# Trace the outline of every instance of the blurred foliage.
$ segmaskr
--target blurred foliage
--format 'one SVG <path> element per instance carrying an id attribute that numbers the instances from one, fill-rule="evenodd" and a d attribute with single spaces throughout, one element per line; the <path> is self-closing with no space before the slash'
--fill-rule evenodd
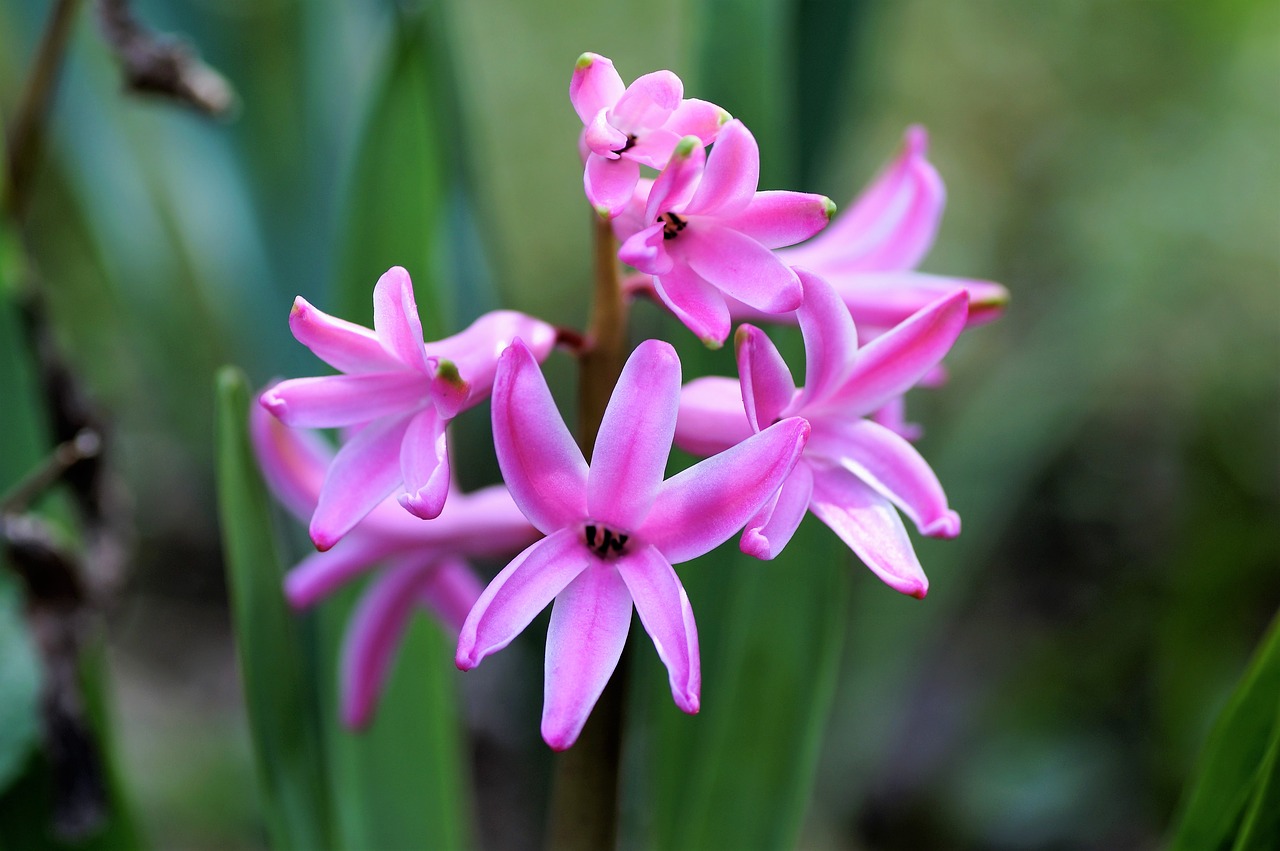
<path id="1" fill-rule="evenodd" d="M 727 554 L 682 569 L 704 639 L 705 711 L 691 720 L 670 706 L 649 647 L 639 643 L 634 679 L 643 722 L 697 739 L 698 755 L 641 768 L 673 776 L 663 817 L 650 814 L 642 787 L 630 817 L 672 842 L 763 815 L 717 779 L 806 783 L 806 759 L 820 759 L 800 844 L 816 848 L 1154 848 L 1165 834 L 1210 729 L 1280 601 L 1280 392 L 1280 257 L 1278 253 L 1280 6 L 1260 0 L 1225 3 L 813 2 L 586 3 L 530 4 L 509 0 L 424 3 L 147 3 L 135 7 L 158 30 L 184 33 L 239 89 L 240 114 L 223 125 L 120 95 L 111 57 L 84 15 L 63 77 L 26 239 L 68 352 L 114 418 L 120 461 L 136 502 L 138 548 L 133 584 L 107 623 L 127 670 L 157 666 L 163 646 L 228 646 L 224 627 L 199 635 L 166 610 L 225 606 L 214 514 L 210 375 L 224 361 L 242 365 L 255 387 L 274 374 L 311 375 L 317 362 L 288 336 L 285 318 L 294 295 L 357 319 L 380 268 L 395 261 L 411 268 L 428 321 L 456 326 L 500 302 L 573 327 L 584 320 L 589 232 L 567 84 L 574 57 L 586 49 L 612 56 L 625 79 L 664 66 L 747 122 L 761 139 L 763 187 L 822 191 L 845 205 L 895 148 L 903 126 L 924 123 L 953 202 L 927 270 L 998 279 L 1014 293 L 1007 317 L 967 335 L 951 359 L 951 383 L 909 400 L 927 435 L 921 445 L 966 523 L 958 541 L 918 543 L 933 589 L 926 602 L 900 598 L 854 564 L 817 526 L 792 564 L 741 567 Z M 492 669 L 448 680 L 463 689 L 476 748 L 481 839 L 496 848 L 537 845 L 546 760 L 536 739 L 541 620 Z M 120 745 L 126 774 L 167 758 L 184 802 L 139 783 L 141 817 L 159 847 L 254 847 L 262 833 L 232 818 L 219 826 L 200 806 L 247 807 L 249 766 L 175 742 L 167 757 L 148 752 L 149 727 L 124 714 Z M 0 309 L 1 491 L 43 451 L 42 427 L 17 400 L 29 383 L 8 313 Z M 0 116 L 10 116 L 48 4 L 0 1 Z M 240 696 L 223 684 L 215 699 L 196 705 L 158 696 L 194 730 L 226 731 Z M 468 486 L 492 476 L 483 411 L 459 421 Z M 683 347 L 686 375 L 733 372 L 732 356 Z M 843 625 L 806 614 L 847 579 L 851 601 Z M 791 687 L 756 688 L 754 664 L 785 665 L 791 652 Z M 713 716 L 717 700 L 775 724 L 752 729 Z M 635 315 L 637 334 L 672 330 L 644 306 Z M 403 658 L 392 689 L 424 686 Z M 559 390 L 573 369 L 558 355 L 547 366 Z M 448 52 L 414 53 L 433 26 Z M 773 735 L 785 724 L 799 724 L 790 756 Z M 177 682 L 212 675 L 197 665 L 177 665 Z M 813 736 L 829 698 L 834 706 L 824 737 Z M 458 284 L 426 298 L 427 282 Z"/>

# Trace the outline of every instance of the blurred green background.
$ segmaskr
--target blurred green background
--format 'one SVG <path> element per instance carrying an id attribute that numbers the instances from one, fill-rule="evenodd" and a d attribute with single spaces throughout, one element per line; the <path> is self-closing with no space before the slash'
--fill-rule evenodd
<path id="1" fill-rule="evenodd" d="M 230 631 L 213 495 L 212 374 L 222 363 L 240 364 L 254 381 L 315 373 L 317 362 L 288 335 L 286 316 L 293 296 L 363 321 L 376 275 L 395 262 L 442 288 L 421 302 L 428 332 L 444 333 L 501 304 L 579 328 L 585 319 L 590 235 L 567 80 L 582 50 L 611 56 L 625 80 L 664 67 L 747 123 L 762 144 L 763 187 L 823 192 L 845 205 L 894 151 L 905 125 L 926 124 L 950 205 L 925 270 L 1001 281 L 1014 298 L 1002 321 L 967 333 L 950 359 L 950 384 L 908 398 L 927 435 L 920 444 L 965 522 L 958 541 L 917 541 L 932 587 L 925 602 L 900 597 L 854 566 L 836 677 L 799 845 L 826 849 L 1086 849 L 1159 847 L 1210 725 L 1280 601 L 1280 3 L 1111 0 L 838 3 L 723 0 L 535 4 L 504 0 L 441 3 L 154 0 L 134 5 L 148 25 L 185 36 L 233 83 L 241 101 L 231 121 L 211 122 L 172 106 L 122 95 L 115 63 L 86 8 L 75 29 L 24 236 L 67 354 L 113 421 L 116 460 L 131 495 L 137 545 L 128 582 L 101 619 L 121 781 L 143 835 L 157 848 L 258 848 L 264 843 Z M 477 746 L 478 793 L 505 802 L 506 819 L 480 808 L 481 838 L 494 849 L 539 845 L 542 797 L 493 768 L 527 755 L 535 788 L 547 761 L 536 738 L 541 637 L 516 644 L 503 672 L 525 695 L 500 712 L 485 707 L 494 677 L 462 687 Z M 0 117 L 12 117 L 49 2 L 0 0 Z M 17 402 L 30 390 L 10 317 L 4 318 L 0 413 L 3 455 L 41 440 Z M 464 484 L 494 481 L 482 414 L 463 421 Z M 714 631 L 717 586 L 694 582 L 689 592 L 703 630 Z M 645 305 L 635 311 L 635 333 L 682 333 Z M 685 368 L 734 372 L 725 352 L 689 356 Z M 556 354 L 547 368 L 564 389 L 574 367 Z M 716 638 L 704 642 L 703 668 L 714 677 Z M 27 467 L 10 458 L 0 492 Z M 758 701 L 788 701 L 765 685 Z"/>

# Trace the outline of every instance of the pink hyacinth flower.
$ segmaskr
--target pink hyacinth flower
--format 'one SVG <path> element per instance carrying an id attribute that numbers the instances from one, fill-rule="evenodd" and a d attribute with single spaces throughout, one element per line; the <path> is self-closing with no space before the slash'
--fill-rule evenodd
<path id="1" fill-rule="evenodd" d="M 734 119 L 724 126 L 709 156 L 694 136 L 683 139 L 648 193 L 640 231 L 626 235 L 618 258 L 654 278 L 654 289 L 663 303 L 706 343 L 718 346 L 729 336 L 730 316 L 726 296 L 767 314 L 794 312 L 803 296 L 796 274 L 771 250 L 803 241 L 825 227 L 836 207 L 828 198 L 815 194 L 781 191 L 758 192 L 759 154 L 755 139 L 741 122 Z"/>
<path id="2" fill-rule="evenodd" d="M 589 202 L 605 220 L 618 215 L 630 200 L 644 165 L 661 171 L 682 137 L 694 134 L 705 144 L 713 143 L 721 126 L 731 117 L 723 109 L 705 101 L 683 98 L 683 83 L 674 73 L 665 70 L 646 74 L 625 87 L 611 60 L 594 53 L 584 53 L 577 61 L 570 85 L 570 99 L 584 126 L 582 141 L 585 161 L 584 188 Z"/>
<path id="3" fill-rule="evenodd" d="M 701 681 L 697 634 L 690 604 L 672 565 L 700 556 L 732 536 L 783 482 L 803 447 L 810 429 L 802 419 L 789 418 L 667 480 L 662 480 L 676 421 L 680 389 L 680 363 L 672 346 L 649 339 L 629 357 L 605 413 L 589 467 L 558 412 L 532 353 L 518 341 L 501 357 L 492 407 L 495 446 L 501 469 L 517 505 L 546 536 L 520 554 L 486 588 L 461 629 L 456 661 L 466 671 L 511 642 L 554 598 L 555 602 L 547 638 L 542 736 L 554 750 L 572 746 L 618 662 L 629 630 L 633 604 L 667 669 L 674 702 L 688 714 L 699 711 Z"/>
<path id="4" fill-rule="evenodd" d="M 812 426 L 812 436 L 799 462 L 776 496 L 748 524 L 740 543 L 743 551 L 766 560 L 777 555 L 793 535 L 807 509 L 829 526 L 885 583 L 902 592 L 923 598 L 929 586 L 898 512 L 905 514 L 925 536 L 950 538 L 960 533 L 960 519 L 950 507 L 933 471 L 910 443 L 893 431 L 867 417 L 911 388 L 943 358 L 965 325 L 968 298 L 962 290 L 943 297 L 860 349 L 853 324 L 838 295 L 824 280 L 804 270 L 797 270 L 805 287 L 805 300 L 798 313 L 806 351 L 806 385 L 799 391 L 774 345 L 757 327 L 742 325 L 735 336 L 740 382 L 714 377 L 695 380 L 683 389 L 675 443 L 696 455 L 715 452 L 783 417 L 803 416 Z"/>
<path id="5" fill-rule="evenodd" d="M 374 330 L 321 313 L 299 296 L 289 316 L 294 336 L 343 375 L 286 380 L 263 393 L 259 402 L 288 426 L 311 428 L 356 428 L 332 462 L 310 523 L 310 536 L 319 550 L 327 550 L 388 495 L 396 492 L 401 506 L 418 517 L 429 520 L 440 514 L 448 494 L 450 475 L 445 433 L 447 424 L 460 411 L 479 403 L 489 394 L 499 353 L 518 335 L 543 359 L 555 344 L 555 328 L 541 321 L 510 310 L 485 314 L 460 334 L 425 345 L 409 274 L 395 266 L 380 278 L 374 290 Z"/>
<path id="6" fill-rule="evenodd" d="M 924 127 L 912 126 L 905 131 L 902 151 L 863 193 L 817 237 L 803 244 L 776 252 L 781 262 L 805 268 L 824 278 L 837 290 L 856 323 L 863 342 L 870 339 L 872 328 L 881 331 L 894 327 L 938 299 L 959 289 L 969 294 L 969 325 L 994 320 L 1003 310 L 1010 296 L 1002 285 L 985 281 L 914 272 L 934 243 L 947 197 L 941 177 L 927 158 L 928 137 Z M 795 317 L 766 316 L 746 303 L 730 302 L 731 313 L 736 320 L 795 321 Z"/>
<path id="7" fill-rule="evenodd" d="M 538 536 L 502 486 L 494 486 L 469 494 L 453 493 L 438 519 L 425 524 L 407 514 L 390 497 L 378 505 L 331 551 L 310 555 L 291 570 L 285 580 L 285 596 L 296 609 L 309 608 L 349 582 L 383 564 L 362 595 L 344 636 L 339 686 L 342 722 L 350 729 L 361 729 L 372 720 L 378 698 L 387 680 L 399 644 L 413 613 L 426 608 L 446 629 L 456 634 L 481 591 L 481 583 L 464 560 L 464 556 L 498 556 L 523 548 Z M 264 477 L 275 496 L 304 523 L 315 509 L 334 450 L 314 433 L 287 428 L 259 407 L 250 411 L 250 434 Z"/>

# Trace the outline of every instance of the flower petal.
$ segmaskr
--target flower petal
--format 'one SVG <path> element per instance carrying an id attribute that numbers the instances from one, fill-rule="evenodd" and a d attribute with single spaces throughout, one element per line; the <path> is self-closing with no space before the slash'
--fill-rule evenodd
<path id="1" fill-rule="evenodd" d="M 403 440 L 413 414 L 376 420 L 357 432 L 336 454 L 321 491 L 317 507 L 310 524 L 310 533 L 313 543 L 322 551 L 330 548 L 397 487 L 402 480 L 400 457 Z"/>
<path id="2" fill-rule="evenodd" d="M 583 132 L 582 140 L 591 153 L 609 160 L 616 160 L 621 149 L 626 146 L 628 139 L 627 135 L 613 126 L 609 122 L 607 109 L 601 109 L 587 125 Z"/>
<path id="3" fill-rule="evenodd" d="M 637 534 L 640 539 L 656 547 L 674 565 L 704 554 L 730 537 L 743 526 L 778 489 L 792 470 L 808 438 L 809 424 L 802 418 L 789 418 L 710 458 L 704 460 L 666 481 L 660 489 L 653 509 Z"/>
<path id="4" fill-rule="evenodd" d="M 814 470 L 814 486 L 809 509 L 836 533 L 881 580 L 899 592 L 922 598 L 927 594 L 928 582 L 915 554 L 903 523 L 891 503 L 847 470 L 836 468 Z"/>
<path id="5" fill-rule="evenodd" d="M 593 450 L 588 481 L 587 509 L 592 518 L 617 529 L 628 530 L 637 528 L 649 511 L 662 480 L 673 437 L 679 403 L 681 368 L 679 359 L 672 345 L 659 340 L 646 340 L 634 350 L 624 366 L 605 411 Z"/>
<path id="6" fill-rule="evenodd" d="M 363 423 L 382 417 L 405 412 L 419 406 L 429 398 L 430 386 L 420 374 L 403 370 L 399 372 L 325 376 L 285 380 L 270 388 L 259 397 L 260 404 L 290 427 L 315 428 L 341 427 Z"/>
<path id="7" fill-rule="evenodd" d="M 542 737 L 556 751 L 565 750 L 575 742 L 586 720 L 617 665 L 626 642 L 631 620 L 632 600 L 626 585 L 613 565 L 597 562 L 577 576 L 556 598 L 547 635 L 544 688 L 544 703 L 541 726 Z"/>
<path id="8" fill-rule="evenodd" d="M 918 424 L 907 421 L 906 416 L 905 395 L 892 398 L 870 415 L 871 419 L 909 441 L 918 441 L 923 435 L 923 428 Z"/>
<path id="9" fill-rule="evenodd" d="M 587 125 L 603 109 L 611 107 L 623 94 L 625 87 L 611 60 L 594 53 L 584 53 L 577 60 L 570 84 L 570 100 L 582 122 Z"/>
<path id="10" fill-rule="evenodd" d="M 625 583 L 644 627 L 652 639 L 658 654 L 668 672 L 674 701 L 682 711 L 692 714 L 699 712 L 701 679 L 698 636 L 690 603 L 675 571 L 658 550 L 650 545 L 622 556 L 615 562 L 618 572 Z"/>
<path id="11" fill-rule="evenodd" d="M 726 294 L 767 313 L 784 313 L 798 309 L 803 298 L 801 286 L 796 274 L 762 245 L 749 237 L 730 228 L 699 220 L 673 241 L 678 247 L 677 266 L 681 255 L 694 272 Z"/>
<path id="12" fill-rule="evenodd" d="M 665 129 L 650 129 L 641 136 L 622 154 L 623 158 L 630 159 L 660 171 L 665 168 L 673 153 L 683 136 Z"/>
<path id="13" fill-rule="evenodd" d="M 651 128 L 661 127 L 679 105 L 683 95 L 683 84 L 675 74 L 668 70 L 660 70 L 636 78 L 608 112 L 612 124 L 624 133 L 638 135 Z"/>
<path id="14" fill-rule="evenodd" d="M 992 282 L 909 272 L 857 273 L 828 277 L 829 281 L 836 289 L 857 324 L 883 328 L 891 328 L 940 298 L 962 288 L 969 293 L 968 327 L 998 318 L 1009 299 L 1008 291 L 1000 285 Z"/>
<path id="15" fill-rule="evenodd" d="M 683 138 L 674 149 L 666 166 L 655 180 L 648 194 L 644 220 L 650 223 L 655 222 L 660 214 L 671 212 L 681 213 L 698 186 L 706 164 L 706 151 L 693 136 Z"/>
<path id="16" fill-rule="evenodd" d="M 828 197 L 816 194 L 787 191 L 764 191 L 755 193 L 749 204 L 739 213 L 724 219 L 726 225 L 750 237 L 767 248 L 776 249 L 806 240 L 826 227 L 836 207 Z"/>
<path id="17" fill-rule="evenodd" d="M 618 256 L 621 261 L 645 273 L 655 275 L 666 274 L 672 269 L 673 261 L 666 249 L 662 224 L 657 224 L 636 232 L 624 241 L 619 250 Z"/>
<path id="18" fill-rule="evenodd" d="M 470 386 L 469 406 L 475 404 L 490 395 L 499 357 L 518 336 L 529 349 L 538 362 L 544 361 L 555 345 L 556 329 L 548 323 L 520 312 L 509 310 L 498 310 L 483 314 L 461 332 L 426 345 L 427 356 L 452 362 L 461 376 Z"/>
<path id="19" fill-rule="evenodd" d="M 684 99 L 672 114 L 663 128 L 672 132 L 679 137 L 690 135 L 698 136 L 704 145 L 710 145 L 715 142 L 720 130 L 731 118 L 728 112 L 716 105 L 701 99 Z"/>
<path id="20" fill-rule="evenodd" d="M 621 214 L 631 200 L 640 175 L 640 165 L 630 158 L 610 159 L 592 154 L 587 159 L 584 171 L 584 191 L 589 202 L 594 209 L 601 212 L 606 211 L 611 219 Z"/>
<path id="21" fill-rule="evenodd" d="M 448 494 L 450 483 L 450 468 L 446 442 L 446 423 L 432 407 L 415 414 L 410 422 L 401 443 L 400 462 L 405 492 L 398 496 L 398 501 L 408 512 L 421 519 L 432 520 L 439 516 Z"/>
<path id="22" fill-rule="evenodd" d="M 445 628 L 456 635 L 482 592 L 482 585 L 474 572 L 465 561 L 455 557 L 446 557 L 438 563 L 429 581 L 420 586 L 417 593 L 417 602 L 431 610 Z"/>
<path id="23" fill-rule="evenodd" d="M 295 338 L 328 364 L 345 373 L 386 372 L 401 369 L 403 365 L 383 349 L 374 332 L 369 329 L 323 313 L 300 296 L 295 299 L 289 318 L 290 328 Z"/>
<path id="24" fill-rule="evenodd" d="M 249 414 L 249 430 L 256 457 L 265 480 L 275 496 L 297 517 L 304 521 L 308 520 L 315 509 L 326 473 L 334 453 L 333 448 L 315 433 L 288 428 L 261 406 L 251 406 Z"/>
<path id="25" fill-rule="evenodd" d="M 771 340 L 759 328 L 743 324 L 735 334 L 735 350 L 741 385 L 741 396 L 748 420 L 754 430 L 758 431 L 776 422 L 795 396 L 796 388 L 789 369 Z"/>
<path id="26" fill-rule="evenodd" d="M 764 560 L 770 560 L 776 557 L 791 539 L 808 509 L 813 488 L 813 476 L 808 464 L 801 459 L 784 482 L 771 503 L 766 505 L 747 525 L 740 543 L 742 552 Z"/>
<path id="27" fill-rule="evenodd" d="M 399 549 L 397 542 L 358 535 L 341 541 L 330 550 L 311 554 L 291 569 L 284 579 L 284 596 L 293 608 L 301 610 L 316 604 L 352 579 L 371 569 Z"/>
<path id="28" fill-rule="evenodd" d="M 795 271 L 803 287 L 804 301 L 796 313 L 804 341 L 806 368 L 805 387 L 792 410 L 797 410 L 813 402 L 827 399 L 844 385 L 857 360 L 858 340 L 855 325 L 836 292 L 826 280 L 804 269 L 796 267 Z"/>
<path id="29" fill-rule="evenodd" d="M 492 407 L 493 440 L 500 468 L 513 498 L 532 523 L 546 534 L 586 518 L 587 464 L 562 419 L 536 361 L 526 345 L 518 339 L 501 355 L 495 380 Z"/>
<path id="30" fill-rule="evenodd" d="M 681 263 L 654 277 L 654 289 L 657 296 L 683 324 L 708 345 L 719 347 L 727 337 L 731 326 L 725 301 L 720 291 Z"/>
<path id="31" fill-rule="evenodd" d="M 713 455 L 745 440 L 754 433 L 745 413 L 741 383 L 725 377 L 713 376 L 695 379 L 682 387 L 674 444 L 685 451 L 698 456 Z"/>
<path id="32" fill-rule="evenodd" d="M 726 123 L 720 130 L 713 148 L 707 159 L 697 191 L 686 207 L 685 212 L 698 215 L 731 216 L 744 211 L 757 191 L 759 176 L 759 149 L 754 137 L 740 120 L 734 119 Z"/>
<path id="33" fill-rule="evenodd" d="M 405 365 L 418 372 L 429 373 L 429 367 L 424 350 L 423 335 L 410 276 L 404 268 L 396 266 L 384 273 L 374 288 L 374 330 L 384 349 L 393 355 Z"/>
<path id="34" fill-rule="evenodd" d="M 872 341 L 859 350 L 857 358 L 842 387 L 836 391 L 829 404 L 838 405 L 844 414 L 859 416 L 871 413 L 892 398 L 901 395 L 922 379 L 947 353 L 965 325 L 968 301 L 966 292 L 958 291 L 925 308 L 905 322 Z"/>

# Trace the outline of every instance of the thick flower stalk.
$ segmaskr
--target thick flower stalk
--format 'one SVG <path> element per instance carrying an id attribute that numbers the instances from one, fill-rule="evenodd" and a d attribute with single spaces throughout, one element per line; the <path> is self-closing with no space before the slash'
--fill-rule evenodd
<path id="1" fill-rule="evenodd" d="M 673 348 L 665 342 L 649 339 L 629 357 L 606 410 L 589 467 L 558 412 L 532 351 L 518 340 L 502 355 L 495 384 L 492 410 L 495 446 L 500 466 L 517 505 L 545 537 L 517 556 L 486 588 L 462 627 L 455 662 L 466 671 L 511 642 L 550 602 L 555 601 L 547 639 L 542 734 L 549 746 L 560 751 L 572 745 L 619 661 L 629 629 L 633 605 L 667 669 L 674 701 L 684 712 L 697 713 L 700 703 L 700 664 L 696 629 L 690 604 L 672 565 L 704 554 L 733 535 L 787 478 L 807 439 L 810 427 L 800 418 L 787 418 L 664 482 L 663 475 L 675 428 L 680 394 L 680 364 Z"/>
<path id="2" fill-rule="evenodd" d="M 360 729 L 370 722 L 402 636 L 413 613 L 425 609 L 455 635 L 481 592 L 481 584 L 464 559 L 470 556 L 502 556 L 526 546 L 538 535 L 501 485 L 466 494 L 454 492 L 438 519 L 426 523 L 406 513 L 390 498 L 375 506 L 335 548 L 310 555 L 289 571 L 285 581 L 285 597 L 299 610 L 316 604 L 341 587 L 382 565 L 362 596 L 344 636 L 340 674 L 340 715 L 347 728 Z M 265 480 L 279 501 L 303 522 L 314 512 L 333 453 L 331 446 L 314 433 L 287 428 L 259 407 L 250 412 L 250 434 Z"/>
<path id="3" fill-rule="evenodd" d="M 764 314 L 793 312 L 800 304 L 803 291 L 794 271 L 772 251 L 809 238 L 825 227 L 836 207 L 826 196 L 788 191 L 758 191 L 759 153 L 755 139 L 741 122 L 733 119 L 722 128 L 709 155 L 698 138 L 689 135 L 678 144 L 665 168 L 649 188 L 642 182 L 629 210 L 615 222 L 621 244 L 619 259 L 651 277 L 657 297 L 688 327 L 709 345 L 720 346 L 730 333 L 730 314 L 727 299 L 735 299 Z"/>
<path id="4" fill-rule="evenodd" d="M 460 334 L 425 345 L 409 274 L 396 266 L 382 276 L 374 289 L 374 326 L 371 330 L 320 312 L 299 296 L 290 314 L 290 325 L 295 337 L 343 375 L 285 380 L 261 395 L 261 404 L 289 427 L 349 429 L 350 436 L 331 463 L 310 522 L 311 539 L 321 551 L 331 547 L 392 492 L 404 508 L 417 517 L 429 519 L 439 516 L 449 491 L 450 476 L 445 427 L 457 413 L 482 401 L 490 391 L 498 354 L 518 335 L 543 359 L 555 343 L 556 329 L 544 322 L 509 310 L 485 314 Z"/>
<path id="5" fill-rule="evenodd" d="M 821 277 L 797 269 L 806 291 L 798 316 L 806 351 L 806 384 L 799 391 L 776 348 L 760 329 L 744 324 L 735 341 L 741 383 L 714 377 L 692 381 L 683 389 L 675 443 L 696 455 L 716 452 L 784 417 L 804 416 L 813 432 L 799 462 L 774 498 L 748 524 L 740 543 L 744 552 L 769 560 L 788 543 L 806 511 L 811 511 L 838 534 L 875 574 L 896 590 L 922 598 L 929 586 L 898 512 L 904 513 L 926 536 L 953 537 L 960 532 L 960 518 L 950 507 L 934 473 L 910 442 L 867 417 L 912 387 L 942 359 L 964 327 L 969 299 L 963 289 L 937 300 L 898 326 L 859 349 L 855 327 L 838 294 Z"/>

